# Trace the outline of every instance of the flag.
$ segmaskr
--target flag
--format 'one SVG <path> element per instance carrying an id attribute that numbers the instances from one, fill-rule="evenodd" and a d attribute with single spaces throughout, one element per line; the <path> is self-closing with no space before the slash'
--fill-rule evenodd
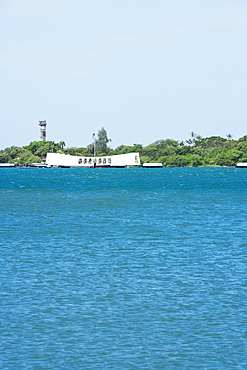
<path id="1" fill-rule="evenodd" d="M 92 136 L 93 139 L 95 139 L 95 133 L 93 133 Z"/>

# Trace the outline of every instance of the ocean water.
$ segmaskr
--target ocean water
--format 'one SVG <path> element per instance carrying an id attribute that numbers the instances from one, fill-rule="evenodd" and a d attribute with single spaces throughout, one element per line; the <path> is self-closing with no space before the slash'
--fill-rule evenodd
<path id="1" fill-rule="evenodd" d="M 20 169 L 0 169 L 0 369 L 180 369 L 247 369 L 246 259 L 247 241 L 247 170 L 231 168 L 95 169 Z"/>

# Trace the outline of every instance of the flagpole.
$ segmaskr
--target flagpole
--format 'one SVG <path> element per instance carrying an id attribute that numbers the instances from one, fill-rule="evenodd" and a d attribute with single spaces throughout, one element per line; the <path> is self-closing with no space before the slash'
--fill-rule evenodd
<path id="1" fill-rule="evenodd" d="M 95 157 L 96 152 L 95 143 L 95 134 L 93 132 L 94 145 L 94 159 Z"/>

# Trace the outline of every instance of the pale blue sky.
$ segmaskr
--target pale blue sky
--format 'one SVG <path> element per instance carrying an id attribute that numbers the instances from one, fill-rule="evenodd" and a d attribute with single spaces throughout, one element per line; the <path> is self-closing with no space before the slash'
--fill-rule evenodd
<path id="1" fill-rule="evenodd" d="M 147 145 L 159 139 L 187 140 L 192 130 L 203 136 L 220 135 L 224 137 L 230 133 L 235 139 L 247 134 L 247 0 L 0 0 L 0 53 L 0 95 L 1 101 L 0 120 L 1 126 L 0 149 L 12 145 L 22 146 L 39 139 L 39 120 L 47 119 L 47 139 L 57 141 L 64 140 L 67 146 L 87 146 L 92 140 L 92 134 L 104 126 L 112 140 L 111 146 L 140 144 Z"/>

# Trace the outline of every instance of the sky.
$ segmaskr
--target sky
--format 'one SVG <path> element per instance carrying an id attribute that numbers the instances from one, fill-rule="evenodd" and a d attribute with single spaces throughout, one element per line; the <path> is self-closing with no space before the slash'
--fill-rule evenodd
<path id="1" fill-rule="evenodd" d="M 47 120 L 47 140 L 65 141 L 67 147 L 85 147 L 92 142 L 92 135 L 104 127 L 112 141 L 109 146 L 141 144 L 145 146 L 161 139 L 188 140 L 192 131 L 204 137 L 218 135 L 225 137 L 230 133 L 234 139 L 247 135 L 247 0 L 50 0 L 0 0 L 0 97 L 1 101 L 0 118 L 0 150 L 13 145 L 20 146 L 28 145 L 32 141 L 39 141 L 39 120 Z"/>

